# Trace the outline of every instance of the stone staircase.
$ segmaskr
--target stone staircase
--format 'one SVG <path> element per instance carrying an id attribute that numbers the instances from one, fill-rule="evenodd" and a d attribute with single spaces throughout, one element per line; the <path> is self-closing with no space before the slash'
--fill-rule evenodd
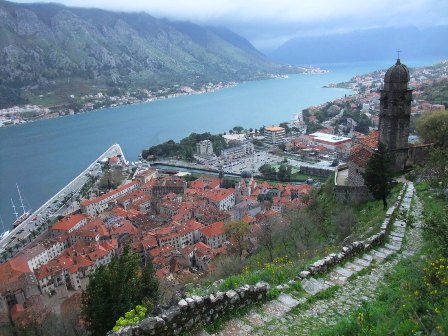
<path id="1" fill-rule="evenodd" d="M 315 322 L 325 325 L 331 322 L 335 323 L 342 316 L 362 302 L 372 299 L 374 290 L 369 291 L 370 287 L 376 288 L 378 282 L 386 272 L 391 270 L 398 261 L 394 260 L 388 261 L 390 256 L 400 254 L 407 228 L 406 222 L 397 218 L 392 224 L 388 238 L 385 244 L 355 257 L 341 266 L 336 266 L 328 273 L 320 277 L 309 277 L 300 281 L 309 298 L 336 285 L 341 286 L 341 290 L 337 293 L 335 300 L 325 300 L 319 305 L 314 305 L 302 313 L 299 306 L 309 300 L 305 297 L 295 297 L 293 292 L 289 294 L 282 294 L 276 299 L 263 304 L 259 309 L 251 311 L 246 315 L 238 319 L 234 319 L 227 322 L 223 330 L 213 335 L 220 336 L 235 336 L 278 334 L 284 335 L 288 332 L 292 335 L 306 335 L 312 330 L 312 326 Z M 414 192 L 413 184 L 409 183 L 400 206 L 399 211 L 406 213 L 410 210 L 411 202 Z M 352 280 L 353 276 L 369 267 L 369 273 Z M 201 330 L 193 335 L 197 336 L 210 336 L 207 332 Z M 390 216 L 394 213 L 389 210 L 386 216 Z M 403 254 L 412 254 L 415 249 Z M 418 243 L 418 236 L 414 243 Z M 296 307 L 294 313 L 290 313 Z"/>

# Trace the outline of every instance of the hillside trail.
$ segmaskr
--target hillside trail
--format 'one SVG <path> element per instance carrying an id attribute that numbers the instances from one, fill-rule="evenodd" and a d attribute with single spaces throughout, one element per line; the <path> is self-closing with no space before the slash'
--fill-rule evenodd
<path id="1" fill-rule="evenodd" d="M 399 261 L 416 253 L 422 245 L 421 225 L 422 205 L 418 198 L 414 195 L 415 190 L 412 182 L 407 182 L 407 189 L 399 208 L 399 213 L 406 213 L 411 212 L 415 219 L 413 225 L 408 225 L 401 216 L 397 216 L 392 225 L 386 243 L 381 247 L 377 247 L 356 257 L 342 266 L 338 266 L 328 273 L 319 278 L 311 278 L 302 280 L 302 287 L 307 293 L 307 298 L 302 295 L 296 297 L 294 292 L 287 294 L 282 294 L 277 298 L 253 309 L 246 315 L 226 322 L 223 329 L 215 334 L 210 334 L 203 330 L 195 334 L 195 336 L 238 336 L 261 335 L 309 335 L 321 328 L 334 325 L 343 317 L 355 310 L 364 302 L 375 300 L 377 286 L 383 283 L 385 275 L 393 270 Z M 335 292 L 325 298 L 325 293 L 321 293 L 321 299 L 306 303 L 311 297 L 334 286 Z M 415 200 L 412 210 L 411 203 L 413 196 Z"/>

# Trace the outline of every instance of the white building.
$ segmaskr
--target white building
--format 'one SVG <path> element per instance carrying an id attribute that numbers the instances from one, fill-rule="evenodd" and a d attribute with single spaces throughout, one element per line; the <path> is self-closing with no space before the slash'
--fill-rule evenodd
<path id="1" fill-rule="evenodd" d="M 254 150 L 254 146 L 252 143 L 248 142 L 238 146 L 224 149 L 221 152 L 221 156 L 226 159 L 232 159 L 242 157 L 244 156 L 253 154 Z"/>
<path id="2" fill-rule="evenodd" d="M 265 140 L 267 143 L 274 144 L 278 144 L 282 143 L 286 141 L 286 136 L 285 129 L 281 127 L 273 126 L 265 128 Z"/>
<path id="3" fill-rule="evenodd" d="M 201 237 L 202 241 L 207 245 L 213 249 L 221 248 L 227 239 L 225 232 L 225 222 L 215 222 L 201 229 L 200 228 Z"/>
<path id="4" fill-rule="evenodd" d="M 229 210 L 235 206 L 235 189 L 231 188 L 227 189 L 210 190 L 205 193 L 205 197 L 211 202 L 215 204 L 219 209 L 220 210 L 224 211 L 228 211 Z"/>
<path id="5" fill-rule="evenodd" d="M 209 140 L 204 140 L 197 143 L 196 144 L 196 150 L 198 155 L 213 155 L 213 145 L 211 141 Z"/>
<path id="6" fill-rule="evenodd" d="M 139 187 L 140 182 L 136 180 L 121 186 L 120 187 L 94 199 L 89 200 L 85 200 L 80 203 L 82 212 L 87 214 L 93 216 L 97 215 L 101 213 L 109 207 L 110 203 L 115 203 L 116 199 L 117 199 L 131 192 Z"/>

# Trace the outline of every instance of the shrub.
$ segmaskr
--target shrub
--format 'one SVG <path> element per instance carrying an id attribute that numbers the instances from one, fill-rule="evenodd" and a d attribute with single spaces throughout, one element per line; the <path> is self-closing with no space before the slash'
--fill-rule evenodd
<path id="1" fill-rule="evenodd" d="M 124 317 L 120 317 L 116 322 L 115 326 L 113 327 L 113 331 L 117 331 L 122 327 L 130 324 L 137 323 L 142 320 L 146 317 L 147 309 L 146 307 L 137 304 L 136 308 L 128 312 L 126 312 Z"/>

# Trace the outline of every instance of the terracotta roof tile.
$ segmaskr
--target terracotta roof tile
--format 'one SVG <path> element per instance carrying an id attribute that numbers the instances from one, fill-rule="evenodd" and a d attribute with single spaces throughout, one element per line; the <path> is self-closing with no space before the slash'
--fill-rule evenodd
<path id="1" fill-rule="evenodd" d="M 224 230 L 225 224 L 224 222 L 216 222 L 214 223 L 201 229 L 200 230 L 201 233 L 209 238 L 218 236 L 224 234 Z"/>

